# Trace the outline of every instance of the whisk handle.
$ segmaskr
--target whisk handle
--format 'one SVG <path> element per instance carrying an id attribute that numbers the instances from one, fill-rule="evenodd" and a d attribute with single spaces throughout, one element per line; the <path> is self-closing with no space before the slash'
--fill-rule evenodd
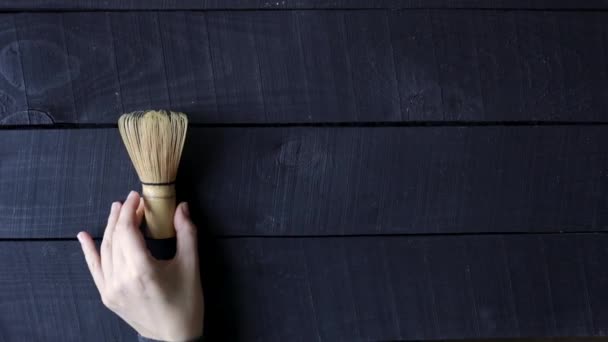
<path id="1" fill-rule="evenodd" d="M 162 239 L 175 237 L 175 232 L 173 222 L 176 206 L 175 184 L 165 185 L 148 185 L 142 184 L 142 192 L 144 200 L 145 214 L 145 219 L 148 230 L 147 232 L 152 239 Z"/>

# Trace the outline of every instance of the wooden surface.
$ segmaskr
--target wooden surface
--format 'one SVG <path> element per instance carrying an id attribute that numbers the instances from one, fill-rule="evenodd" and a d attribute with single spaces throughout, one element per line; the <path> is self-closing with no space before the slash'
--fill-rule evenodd
<path id="1" fill-rule="evenodd" d="M 603 231 L 608 227 L 608 173 L 608 155 L 601 152 L 608 143 L 608 126 L 508 127 L 361 127 L 191 128 L 186 143 L 178 181 L 178 195 L 191 203 L 199 218 L 215 222 L 206 228 L 211 234 L 226 236 L 425 234 L 441 233 Z M 0 237 L 12 238 L 73 237 L 80 229 L 87 228 L 96 236 L 101 236 L 110 203 L 123 197 L 126 190 L 141 188 L 116 128 L 93 129 L 9 130 L 0 134 L 0 219 Z"/>
<path id="2" fill-rule="evenodd" d="M 372 1 L 358 0 L 285 0 L 278 1 L 256 0 L 183 0 L 177 1 L 155 0 L 142 1 L 134 0 L 111 0 L 97 1 L 85 0 L 76 2 L 68 0 L 5 0 L 0 5 L 0 9 L 7 11 L 29 10 L 40 11 L 53 11 L 60 10 L 67 11 L 90 10 L 219 10 L 226 9 L 231 10 L 272 9 L 376 9 L 380 8 L 401 9 L 440 9 L 444 8 L 455 9 L 469 8 L 480 9 L 549 9 L 553 10 L 574 9 L 604 9 L 608 7 L 608 2 L 604 0 L 571 1 L 563 0 L 376 0 Z"/>
<path id="3" fill-rule="evenodd" d="M 153 107 L 188 112 L 191 124 L 178 180 L 178 196 L 190 202 L 200 233 L 202 270 L 208 309 L 206 330 L 211 341 L 353 341 L 606 336 L 608 329 L 608 207 L 607 202 L 608 73 L 606 65 L 608 22 L 605 1 L 344 1 L 103 1 L 26 0 L 0 3 L 0 341 L 133 341 L 134 332 L 101 305 L 74 236 L 84 228 L 99 240 L 111 201 L 122 200 L 129 190 L 140 186 L 117 133 L 116 120 L 122 112 Z"/>
<path id="4" fill-rule="evenodd" d="M 479 337 L 574 336 L 603 335 L 607 327 L 608 307 L 604 305 L 608 283 L 606 234 L 557 234 L 553 235 L 527 235 L 405 237 L 297 238 L 237 238 L 201 241 L 204 285 L 207 290 L 207 333 L 212 340 L 271 341 L 347 341 L 436 339 L 456 336 Z M 130 341 L 132 335 L 124 324 L 102 307 L 76 241 L 0 242 L 0 282 L 5 290 L 0 293 L 0 318 L 5 336 L 21 336 L 28 340 L 44 339 L 74 341 L 85 335 L 88 341 Z"/>
<path id="5" fill-rule="evenodd" d="M 333 122 L 508 122 L 525 121 L 608 122 L 605 110 L 608 104 L 605 87 L 608 78 L 604 54 L 608 32 L 605 12 L 555 11 L 392 10 L 354 11 L 344 10 L 322 11 L 302 11 L 136 12 L 0 13 L 0 124 L 16 124 L 43 123 L 115 123 L 120 113 L 147 108 L 169 108 L 186 112 L 194 123 L 310 123 Z"/>

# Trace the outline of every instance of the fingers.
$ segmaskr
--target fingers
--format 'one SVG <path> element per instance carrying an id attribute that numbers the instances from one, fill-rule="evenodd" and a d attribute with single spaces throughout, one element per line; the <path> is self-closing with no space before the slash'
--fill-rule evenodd
<path id="1" fill-rule="evenodd" d="M 114 202 L 112 204 L 106 227 L 104 233 L 103 239 L 101 245 L 101 260 L 103 273 L 105 278 L 107 278 L 111 276 L 113 269 L 113 264 L 112 241 L 113 234 L 120 212 L 121 206 L 120 202 Z"/>
<path id="2" fill-rule="evenodd" d="M 103 291 L 104 282 L 104 278 L 102 269 L 100 256 L 97 250 L 93 240 L 89 234 L 85 232 L 80 232 L 77 236 L 82 248 L 85 258 L 87 264 L 90 272 L 93 278 L 95 284 L 100 293 Z"/>
<path id="3" fill-rule="evenodd" d="M 144 215 L 143 204 L 143 200 L 137 192 L 132 191 L 127 198 L 121 209 L 116 228 L 114 239 L 121 250 L 125 260 L 136 268 L 145 267 L 150 264 L 152 259 L 147 248 L 142 234 L 140 230 L 140 226 Z"/>
<path id="4" fill-rule="evenodd" d="M 193 266 L 198 267 L 198 258 L 197 235 L 196 227 L 195 226 L 190 219 L 189 209 L 187 203 L 183 202 L 177 207 L 174 219 L 174 224 L 176 232 L 177 247 L 176 257 L 192 264 Z"/>
<path id="5" fill-rule="evenodd" d="M 138 206 L 136 210 L 136 224 L 139 228 L 140 227 L 144 217 L 144 198 L 140 196 L 140 200 Z"/>
<path id="6" fill-rule="evenodd" d="M 134 191 L 131 191 L 122 206 L 120 214 L 118 219 L 117 226 L 118 230 L 131 228 L 135 226 L 139 227 L 137 224 L 136 210 L 137 210 L 140 204 L 140 197 L 138 193 Z"/>

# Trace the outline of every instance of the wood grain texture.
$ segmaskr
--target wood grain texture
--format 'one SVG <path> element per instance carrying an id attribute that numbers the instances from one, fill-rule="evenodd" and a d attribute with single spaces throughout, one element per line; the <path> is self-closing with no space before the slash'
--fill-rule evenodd
<path id="1" fill-rule="evenodd" d="M 0 341 L 81 341 L 86 340 L 131 342 L 136 340 L 136 335 L 131 328 L 112 312 L 104 308 L 89 274 L 78 244 L 74 242 L 0 242 L 0 269 Z"/>
<path id="2" fill-rule="evenodd" d="M 233 10 L 254 9 L 373 9 L 382 8 L 399 9 L 450 8 L 457 9 L 466 8 L 489 9 L 603 9 L 608 7 L 608 3 L 604 0 L 589 0 L 576 2 L 564 0 L 424 0 L 377 0 L 373 1 L 357 0 L 282 0 L 278 1 L 258 0 L 185 0 L 175 1 L 153 0 L 108 0 L 101 2 L 88 0 L 75 2 L 67 0 L 5 0 L 0 5 L 0 10 L 10 11 L 25 10 L 33 11 L 56 10 L 70 11 L 87 10 L 216 10 L 229 9 Z"/>
<path id="3" fill-rule="evenodd" d="M 607 330 L 608 300 L 605 289 L 608 285 L 608 236 L 601 234 L 555 234 L 550 235 L 324 238 L 271 238 L 205 239 L 201 246 L 203 281 L 207 301 L 206 332 L 211 340 L 252 341 L 359 341 L 548 336 L 603 336 Z M 4 340 L 127 341 L 133 334 L 102 306 L 76 241 L 22 241 L 18 242 L 0 242 L 0 330 Z"/>
<path id="4" fill-rule="evenodd" d="M 608 28 L 605 11 L 539 11 L 435 10 L 323 10 L 170 12 L 2 13 L 0 20 L 0 124 L 59 123 L 115 123 L 121 112 L 160 107 L 187 112 L 194 123 L 300 123 L 347 122 L 470 121 L 547 121 L 606 122 L 608 72 L 604 64 Z"/>
<path id="5" fill-rule="evenodd" d="M 605 126 L 543 126 L 539 127 L 450 127 L 200 128 L 194 127 L 189 130 L 178 178 L 178 196 L 189 202 L 213 235 L 342 235 L 365 234 L 428 234 L 478 232 L 527 232 L 604 231 L 608 224 L 607 185 L 608 156 L 604 150 L 608 133 Z M 110 203 L 122 199 L 130 189 L 139 189 L 139 182 L 116 129 L 4 130 L 0 137 L 0 235 L 6 238 L 42 238 L 73 237 L 80 229 L 87 228 L 100 237 Z"/>

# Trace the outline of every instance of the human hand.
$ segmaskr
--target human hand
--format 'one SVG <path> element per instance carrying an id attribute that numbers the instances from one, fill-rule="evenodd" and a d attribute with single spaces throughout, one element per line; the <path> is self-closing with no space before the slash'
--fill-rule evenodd
<path id="1" fill-rule="evenodd" d="M 169 341 L 185 341 L 202 336 L 204 308 L 202 288 L 200 279 L 197 247 L 196 228 L 190 220 L 187 204 L 182 202 L 176 210 L 174 221 L 176 231 L 177 245 L 175 257 L 170 260 L 157 260 L 150 253 L 139 228 L 144 215 L 143 200 L 137 192 L 132 191 L 122 205 L 118 202 L 113 203 L 99 253 L 90 235 L 82 231 L 77 236 L 81 244 L 86 261 L 104 305 L 123 319 L 141 335 L 147 338 Z"/>

